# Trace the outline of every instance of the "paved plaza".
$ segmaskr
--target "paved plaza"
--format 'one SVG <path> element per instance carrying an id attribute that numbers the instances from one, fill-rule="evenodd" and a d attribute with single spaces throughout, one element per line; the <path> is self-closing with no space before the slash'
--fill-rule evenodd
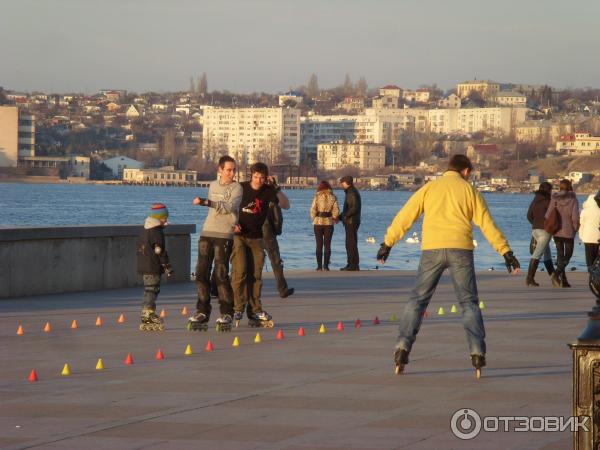
<path id="1" fill-rule="evenodd" d="M 228 333 L 216 333 L 213 326 L 219 310 L 215 299 L 209 332 L 188 332 L 182 308 L 194 309 L 196 288 L 192 283 L 163 285 L 158 307 L 167 311 L 165 332 L 145 333 L 138 330 L 141 288 L 0 300 L 0 448 L 13 449 L 323 449 L 571 449 L 570 432 L 483 432 L 471 440 L 460 440 L 451 433 L 451 417 L 460 408 L 471 408 L 483 416 L 570 416 L 572 411 L 572 358 L 567 343 L 575 340 L 586 324 L 586 313 L 593 303 L 582 272 L 569 273 L 573 289 L 552 289 L 547 274 L 538 273 L 539 288 L 525 288 L 524 274 L 512 277 L 500 271 L 479 273 L 479 288 L 488 336 L 488 365 L 479 381 L 474 378 L 459 314 L 449 312 L 456 302 L 450 279 L 444 276 L 429 308 L 404 375 L 394 376 L 392 357 L 399 317 L 414 281 L 414 273 L 382 270 L 355 272 L 289 272 L 289 283 L 297 293 L 284 301 L 276 293 L 270 273 L 265 276 L 264 305 L 276 321 L 275 329 L 260 329 L 261 343 L 255 343 L 257 329 L 243 326 Z M 34 368 L 40 381 L 26 380 Z M 165 360 L 155 360 L 158 348 L 164 352 Z M 209 339 L 215 347 L 213 352 L 204 351 Z M 60 375 L 66 362 L 72 374 Z M 135 364 L 123 363 L 129 352 Z M 100 357 L 105 369 L 95 370 Z M 277 330 L 283 330 L 284 339 L 277 339 Z M 445 307 L 445 316 L 438 315 L 438 308 Z M 48 321 L 53 330 L 42 331 Z M 355 320 L 360 319 L 363 326 L 355 328 Z M 189 344 L 193 354 L 183 354 Z M 99 315 L 103 326 L 94 325 Z M 126 322 L 116 322 L 121 313 Z M 79 328 L 69 328 L 75 319 Z M 297 336 L 300 326 L 306 336 Z M 240 346 L 231 346 L 237 336 Z M 322 323 L 327 332 L 318 333 Z M 23 335 L 15 333 L 21 324 Z M 336 329 L 341 320 L 345 329 Z M 372 324 L 376 316 L 382 323 Z"/>

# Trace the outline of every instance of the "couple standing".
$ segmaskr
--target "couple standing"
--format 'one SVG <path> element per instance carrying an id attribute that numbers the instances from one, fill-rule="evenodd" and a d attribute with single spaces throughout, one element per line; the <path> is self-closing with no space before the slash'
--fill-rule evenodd
<path id="1" fill-rule="evenodd" d="M 340 179 L 340 183 L 345 192 L 345 199 L 342 213 L 340 214 L 338 203 L 329 183 L 323 180 L 319 185 L 311 206 L 310 214 L 313 221 L 316 246 L 317 271 L 329 271 L 329 267 L 331 255 L 331 242 L 335 224 L 340 221 L 344 224 L 346 236 L 347 265 L 339 270 L 348 271 L 359 271 L 358 239 L 357 234 L 360 225 L 361 211 L 361 198 L 359 192 L 353 184 L 353 177 L 345 176 Z"/>

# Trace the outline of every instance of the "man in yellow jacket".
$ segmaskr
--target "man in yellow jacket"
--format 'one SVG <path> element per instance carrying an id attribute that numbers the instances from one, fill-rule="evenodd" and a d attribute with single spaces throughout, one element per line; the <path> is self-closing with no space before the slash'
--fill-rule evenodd
<path id="1" fill-rule="evenodd" d="M 478 370 L 485 365 L 485 331 L 478 298 L 473 258 L 473 248 L 472 223 L 478 226 L 495 251 L 503 256 L 509 273 L 513 270 L 518 274 L 520 266 L 503 234 L 494 223 L 483 196 L 467 181 L 473 168 L 470 161 L 465 155 L 455 155 L 451 159 L 447 170 L 441 178 L 425 185 L 414 194 L 397 214 L 387 232 L 377 255 L 379 262 L 385 263 L 394 244 L 401 239 L 419 217 L 424 214 L 422 233 L 422 252 L 415 285 L 401 320 L 395 355 L 396 372 L 400 373 L 408 362 L 408 356 L 422 322 L 422 318 L 444 270 L 448 267 L 462 311 L 462 321 L 466 332 L 472 363 Z"/>

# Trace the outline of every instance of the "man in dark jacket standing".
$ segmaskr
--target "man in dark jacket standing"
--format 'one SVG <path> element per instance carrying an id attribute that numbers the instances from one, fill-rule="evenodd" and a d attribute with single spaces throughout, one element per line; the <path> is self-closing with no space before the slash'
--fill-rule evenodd
<path id="1" fill-rule="evenodd" d="M 352 176 L 347 175 L 340 179 L 341 185 L 345 192 L 345 199 L 342 213 L 339 218 L 345 226 L 346 239 L 347 265 L 339 270 L 348 271 L 359 271 L 359 254 L 357 244 L 358 240 L 357 233 L 360 225 L 361 213 L 361 198 L 358 190 L 354 187 Z"/>
<path id="2" fill-rule="evenodd" d="M 542 182 L 536 192 L 527 212 L 527 219 L 532 225 L 532 239 L 535 244 L 529 264 L 526 282 L 526 286 L 540 286 L 535 280 L 535 275 L 537 271 L 540 259 L 542 259 L 550 277 L 554 272 L 551 251 L 549 245 L 550 240 L 552 236 L 544 230 L 545 215 L 549 205 L 552 191 L 552 185 L 547 182 Z"/>

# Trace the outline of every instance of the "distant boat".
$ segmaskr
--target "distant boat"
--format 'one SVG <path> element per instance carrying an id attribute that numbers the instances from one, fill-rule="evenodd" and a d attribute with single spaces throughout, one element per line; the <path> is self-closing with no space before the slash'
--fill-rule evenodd
<path id="1" fill-rule="evenodd" d="M 366 239 L 366 242 L 370 244 L 374 244 L 376 243 L 376 239 L 372 236 L 368 236 Z"/>
<path id="2" fill-rule="evenodd" d="M 418 234 L 415 232 L 413 232 L 412 236 L 406 239 L 405 242 L 411 244 L 417 244 L 420 242 L 419 239 Z"/>

